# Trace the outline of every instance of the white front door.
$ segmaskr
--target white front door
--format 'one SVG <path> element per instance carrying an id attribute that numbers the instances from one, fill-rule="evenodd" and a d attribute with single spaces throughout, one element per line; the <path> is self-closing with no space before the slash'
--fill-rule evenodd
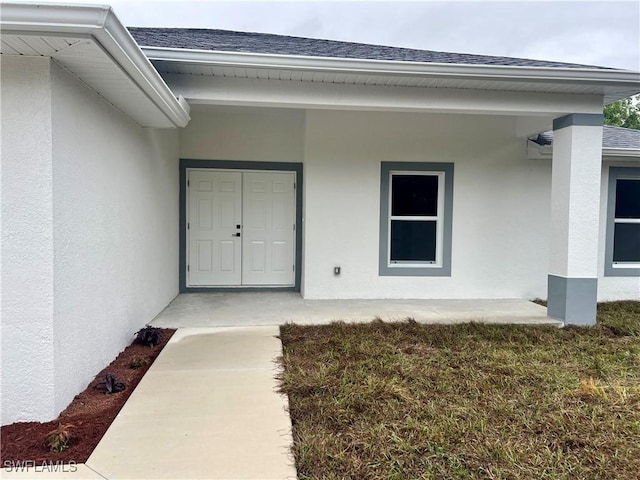
<path id="1" fill-rule="evenodd" d="M 241 281 L 241 237 L 238 236 L 242 219 L 241 203 L 242 195 L 241 172 L 191 170 L 188 175 L 188 221 L 187 225 L 188 247 L 188 268 L 187 277 L 189 286 L 229 285 L 239 285 Z"/>
<path id="2" fill-rule="evenodd" d="M 187 241 L 188 249 L 187 286 L 293 286 L 295 282 L 294 260 L 295 256 L 295 172 L 285 172 L 199 170 L 188 170 Z"/>
<path id="3" fill-rule="evenodd" d="M 243 285 L 294 285 L 295 199 L 294 186 L 295 174 L 291 172 L 243 172 L 243 184 L 242 281 Z"/>

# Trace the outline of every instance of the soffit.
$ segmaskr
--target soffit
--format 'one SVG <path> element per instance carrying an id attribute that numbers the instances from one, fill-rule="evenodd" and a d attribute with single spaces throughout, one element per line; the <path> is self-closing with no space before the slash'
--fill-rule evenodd
<path id="1" fill-rule="evenodd" d="M 79 37 L 25 34 L 3 34 L 1 38 L 0 54 L 5 55 L 32 56 L 49 57 L 78 78 L 98 94 L 143 127 L 166 128 L 175 128 L 176 124 L 160 111 L 157 105 L 123 69 L 90 37 Z"/>
<path id="2" fill-rule="evenodd" d="M 57 53 L 74 45 L 86 41 L 82 39 L 62 36 L 37 36 L 2 34 L 0 37 L 0 53 L 10 55 L 45 56 L 52 56 Z"/>
<path id="3" fill-rule="evenodd" d="M 532 80 L 484 79 L 457 77 L 446 75 L 438 75 L 367 73 L 336 72 L 319 69 L 273 68 L 249 67 L 163 60 L 154 59 L 152 50 L 142 47 L 160 74 L 175 74 L 201 76 L 241 78 L 353 85 L 371 85 L 395 87 L 442 88 L 496 91 L 603 95 L 605 104 L 638 93 L 640 85 L 631 86 L 627 84 L 619 85 L 605 85 L 594 82 L 588 83 L 565 80 L 551 82 L 538 79 Z"/>

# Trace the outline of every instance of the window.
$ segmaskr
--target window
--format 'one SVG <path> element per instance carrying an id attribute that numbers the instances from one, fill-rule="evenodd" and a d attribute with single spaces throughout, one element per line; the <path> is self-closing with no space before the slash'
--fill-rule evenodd
<path id="1" fill-rule="evenodd" d="M 385 276 L 449 276 L 451 271 L 451 219 L 453 191 L 453 164 L 382 162 L 381 168 L 380 247 L 379 274 Z"/>
<path id="2" fill-rule="evenodd" d="M 610 276 L 640 276 L 640 168 L 620 167 L 611 167 L 609 171 L 607 218 L 607 231 L 605 275 Z"/>
<path id="3" fill-rule="evenodd" d="M 413 265 L 434 265 L 441 264 L 441 256 L 438 251 L 441 244 L 442 224 L 442 181 L 443 173 L 409 172 L 392 172 L 390 174 L 391 187 L 390 192 L 390 232 L 389 259 L 391 266 L 408 264 Z"/>

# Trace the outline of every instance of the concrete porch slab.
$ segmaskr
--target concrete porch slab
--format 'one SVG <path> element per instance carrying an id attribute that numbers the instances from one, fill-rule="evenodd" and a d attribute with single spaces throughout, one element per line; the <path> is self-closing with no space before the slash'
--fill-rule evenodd
<path id="1" fill-rule="evenodd" d="M 385 321 L 405 320 L 409 316 L 419 322 L 432 323 L 455 323 L 473 321 L 496 323 L 563 325 L 558 321 L 547 317 L 546 308 L 523 299 L 420 300 L 305 300 L 297 292 L 219 292 L 179 294 L 152 322 L 153 326 L 178 328 L 187 327 L 210 327 L 264 325 L 278 325 L 288 322 L 303 324 L 323 324 L 338 320 L 353 322 L 366 322 L 378 317 Z"/>

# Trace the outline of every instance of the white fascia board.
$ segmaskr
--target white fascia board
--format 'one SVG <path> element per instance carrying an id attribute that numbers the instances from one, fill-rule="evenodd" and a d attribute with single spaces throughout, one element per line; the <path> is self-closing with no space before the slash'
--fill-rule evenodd
<path id="1" fill-rule="evenodd" d="M 499 80 L 609 85 L 618 87 L 626 86 L 640 94 L 640 72 L 618 70 L 513 66 L 493 65 L 476 65 L 357 59 L 234 52 L 193 50 L 174 48 L 142 46 L 142 50 L 150 60 L 177 62 L 244 68 L 264 68 L 334 72 L 341 73 L 397 75 L 408 76 L 436 76 L 442 78 L 462 78 L 484 80 Z"/>
<path id="2" fill-rule="evenodd" d="M 94 36 L 106 50 L 116 61 L 154 102 L 172 122 L 177 127 L 185 127 L 190 119 L 189 113 L 169 88 L 155 68 L 146 57 L 130 34 L 113 13 L 107 17 L 104 28 L 98 29 Z"/>
<path id="3" fill-rule="evenodd" d="M 53 34 L 60 33 L 73 35 L 90 35 L 94 29 L 103 27 L 108 15 L 112 13 L 112 9 L 107 5 L 73 5 L 69 4 L 23 3 L 2 2 L 0 13 L 0 23 L 2 30 L 21 33 L 49 33 Z"/>
<path id="4" fill-rule="evenodd" d="M 57 35 L 93 39 L 96 43 L 133 81 L 141 90 L 176 127 L 185 127 L 190 120 L 188 108 L 176 98 L 164 81 L 115 14 L 109 5 L 32 4 L 3 2 L 0 11 L 0 31 L 15 34 L 40 35 Z"/>
<path id="5" fill-rule="evenodd" d="M 630 148 L 602 148 L 603 156 L 620 157 L 627 157 L 634 158 L 640 161 L 640 149 Z"/>
<path id="6" fill-rule="evenodd" d="M 529 159 L 551 159 L 553 149 L 552 145 L 539 145 L 531 139 L 528 139 L 527 146 L 527 155 Z M 634 159 L 640 161 L 640 149 L 630 148 L 603 148 L 602 151 L 603 161 L 605 157 L 610 157 Z"/>

